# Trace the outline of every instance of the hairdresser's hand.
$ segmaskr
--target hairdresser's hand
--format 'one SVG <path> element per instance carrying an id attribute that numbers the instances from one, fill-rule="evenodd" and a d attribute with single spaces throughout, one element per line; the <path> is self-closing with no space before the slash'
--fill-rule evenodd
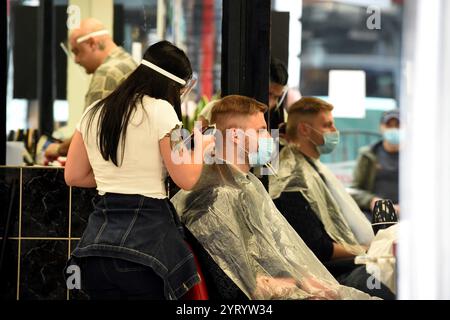
<path id="1" fill-rule="evenodd" d="M 214 152 L 215 142 L 215 135 L 210 134 L 204 135 L 201 132 L 197 127 L 194 127 L 193 132 L 194 130 L 194 135 L 195 145 L 197 146 L 201 145 L 200 149 L 195 148 L 195 152 L 201 152 L 202 158 L 206 157 L 210 155 Z"/>

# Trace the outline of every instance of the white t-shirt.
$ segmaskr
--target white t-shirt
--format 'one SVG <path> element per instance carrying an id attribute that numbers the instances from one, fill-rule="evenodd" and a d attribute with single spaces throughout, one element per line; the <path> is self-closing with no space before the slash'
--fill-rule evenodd
<path id="1" fill-rule="evenodd" d="M 124 157 L 120 166 L 121 154 L 121 140 L 119 140 L 118 157 L 119 168 L 110 161 L 105 161 L 101 154 L 96 140 L 98 124 L 99 110 L 96 114 L 88 132 L 86 132 L 87 119 L 84 115 L 89 111 L 96 102 L 87 109 L 76 128 L 82 135 L 95 178 L 99 194 L 111 193 L 132 194 L 138 194 L 153 198 L 161 199 L 166 198 L 165 181 L 167 174 L 160 151 L 159 141 L 176 126 L 181 124 L 172 105 L 164 100 L 144 96 L 143 103 L 138 105 L 135 112 L 131 116 L 127 130 Z"/>

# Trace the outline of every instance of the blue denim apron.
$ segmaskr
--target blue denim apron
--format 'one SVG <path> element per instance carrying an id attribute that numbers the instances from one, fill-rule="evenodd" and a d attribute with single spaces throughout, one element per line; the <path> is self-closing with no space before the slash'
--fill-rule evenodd
<path id="1" fill-rule="evenodd" d="M 79 258 L 94 256 L 116 258 L 122 259 L 151 267 L 164 281 L 166 299 L 179 299 L 196 284 L 200 281 L 193 255 L 189 249 L 184 239 L 183 230 L 173 207 L 168 199 L 156 199 L 138 195 L 131 195 L 107 193 L 95 205 L 95 210 L 90 214 L 87 226 L 79 243 L 72 253 L 72 257 Z"/>

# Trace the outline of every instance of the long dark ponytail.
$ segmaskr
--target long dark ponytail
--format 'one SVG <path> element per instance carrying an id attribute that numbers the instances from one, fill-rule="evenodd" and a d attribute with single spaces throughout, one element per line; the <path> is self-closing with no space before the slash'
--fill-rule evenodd
<path id="1" fill-rule="evenodd" d="M 98 123 L 97 143 L 103 158 L 107 161 L 111 160 L 116 166 L 119 166 L 118 155 L 119 141 L 121 144 L 121 151 L 120 164 L 122 163 L 124 155 L 126 134 L 129 121 L 131 116 L 145 95 L 158 99 L 163 99 L 169 102 L 174 108 L 179 119 L 181 120 L 181 109 L 180 92 L 182 85 L 147 67 L 141 64 L 136 69 L 133 73 L 109 95 L 100 101 L 87 113 L 88 119 L 87 130 L 89 130 L 96 113 L 100 111 Z M 192 75 L 192 70 L 190 62 L 186 55 L 183 51 L 167 41 L 161 41 L 149 47 L 142 58 L 186 81 L 190 79 Z"/>

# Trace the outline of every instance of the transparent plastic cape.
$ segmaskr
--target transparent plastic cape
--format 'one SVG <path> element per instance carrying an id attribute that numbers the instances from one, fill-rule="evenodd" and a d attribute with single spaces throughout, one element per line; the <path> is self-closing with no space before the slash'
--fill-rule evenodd
<path id="1" fill-rule="evenodd" d="M 201 178 L 192 192 L 181 190 L 171 199 L 182 221 L 223 271 L 250 299 L 371 299 L 369 295 L 352 288 L 341 286 L 314 255 L 277 209 L 261 182 L 251 173 L 245 174 L 229 164 L 204 165 Z"/>
<path id="2" fill-rule="evenodd" d="M 374 234 L 370 223 L 359 208 L 355 202 L 332 172 L 318 160 L 307 158 L 299 151 L 296 145 L 291 144 L 283 148 L 280 154 L 278 175 L 269 177 L 269 192 L 272 199 L 278 198 L 282 192 L 300 192 L 310 204 L 312 208 L 324 225 L 325 229 L 330 237 L 336 242 L 343 245 L 346 249 L 355 254 L 363 254 L 365 250 L 359 246 L 364 245 L 369 246 L 374 236 Z"/>

